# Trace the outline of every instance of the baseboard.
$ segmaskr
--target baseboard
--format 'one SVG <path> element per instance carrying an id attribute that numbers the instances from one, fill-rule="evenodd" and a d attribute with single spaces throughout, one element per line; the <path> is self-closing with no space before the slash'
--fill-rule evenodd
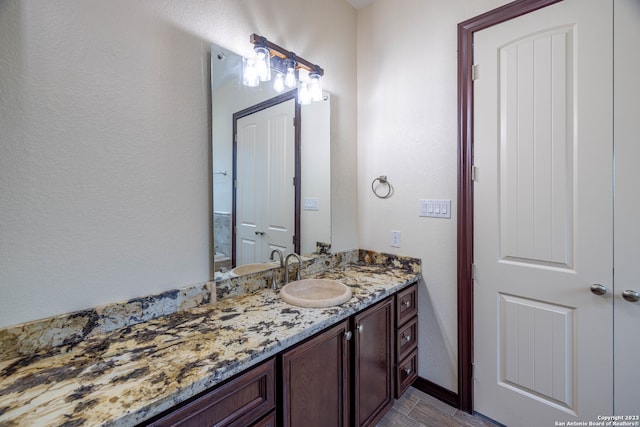
<path id="1" fill-rule="evenodd" d="M 439 385 L 432 382 L 421 377 L 418 377 L 411 386 L 442 401 L 456 408 L 459 408 L 459 398 L 458 394 L 451 391 Z"/>

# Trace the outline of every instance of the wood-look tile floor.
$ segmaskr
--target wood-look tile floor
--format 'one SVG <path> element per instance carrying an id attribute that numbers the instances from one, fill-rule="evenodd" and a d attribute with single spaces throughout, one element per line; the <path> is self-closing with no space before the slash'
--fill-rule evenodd
<path id="1" fill-rule="evenodd" d="M 500 425 L 480 416 L 475 416 L 459 410 L 435 398 L 412 387 L 410 387 L 400 399 L 396 400 L 393 407 L 377 425 L 379 427 L 495 427 Z"/>

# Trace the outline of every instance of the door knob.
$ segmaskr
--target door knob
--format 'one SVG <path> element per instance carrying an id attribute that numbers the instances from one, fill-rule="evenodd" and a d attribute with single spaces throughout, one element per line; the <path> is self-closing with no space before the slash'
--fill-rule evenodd
<path id="1" fill-rule="evenodd" d="M 638 291 L 632 290 L 626 290 L 622 292 L 622 296 L 626 301 L 631 302 L 638 302 L 640 299 L 640 294 Z"/>
<path id="2" fill-rule="evenodd" d="M 608 292 L 607 291 L 606 287 L 600 284 L 595 284 L 591 285 L 590 289 L 593 294 L 600 296 L 604 295 Z"/>

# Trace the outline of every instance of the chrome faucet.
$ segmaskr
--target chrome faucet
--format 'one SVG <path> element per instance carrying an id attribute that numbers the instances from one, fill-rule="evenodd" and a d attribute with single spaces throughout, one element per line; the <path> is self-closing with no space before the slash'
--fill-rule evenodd
<path id="1" fill-rule="evenodd" d="M 278 255 L 280 266 L 282 268 L 284 264 L 283 259 L 284 257 L 282 252 L 278 249 L 273 249 L 271 252 L 270 256 L 270 260 L 273 261 L 274 259 L 274 255 Z M 272 269 L 271 272 L 271 289 L 276 290 L 277 288 L 277 282 L 275 276 L 275 270 L 277 269 Z"/>
<path id="2" fill-rule="evenodd" d="M 286 256 L 286 257 L 284 265 L 285 271 L 285 276 L 284 280 L 286 285 L 288 282 L 288 268 L 289 260 L 292 256 L 298 259 L 298 267 L 296 276 L 296 280 L 301 280 L 301 275 L 302 261 L 299 255 L 295 253 L 291 253 Z"/>

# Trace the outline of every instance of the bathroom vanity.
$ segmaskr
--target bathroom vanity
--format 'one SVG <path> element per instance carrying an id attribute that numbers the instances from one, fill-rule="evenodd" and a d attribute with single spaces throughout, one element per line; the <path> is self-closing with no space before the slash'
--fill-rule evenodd
<path id="1" fill-rule="evenodd" d="M 275 426 L 277 412 L 284 426 L 322 427 L 327 426 L 374 426 L 393 405 L 394 397 L 399 397 L 417 376 L 417 310 L 416 303 L 417 284 L 413 285 L 334 325 L 306 340 L 285 350 L 261 365 L 250 369 L 224 384 L 193 399 L 142 425 L 195 427 L 205 425 L 244 426 Z"/>
<path id="2" fill-rule="evenodd" d="M 0 361 L 0 425 L 70 424 L 131 426 L 140 424 L 171 425 L 215 419 L 222 425 L 276 425 L 298 425 L 295 416 L 303 410 L 307 418 L 315 404 L 330 396 L 338 399 L 329 411 L 323 403 L 316 407 L 320 414 L 339 418 L 343 425 L 373 425 L 393 403 L 393 399 L 415 378 L 415 316 L 415 284 L 420 278 L 420 260 L 353 250 L 350 254 L 331 255 L 305 262 L 303 276 L 338 280 L 352 288 L 353 298 L 340 306 L 321 308 L 302 308 L 287 304 L 268 285 L 270 272 L 260 273 L 251 278 L 243 277 L 214 284 L 218 300 L 213 304 L 205 299 L 197 306 L 73 342 L 43 351 Z M 0 333 L 4 345 L 7 335 Z"/>

